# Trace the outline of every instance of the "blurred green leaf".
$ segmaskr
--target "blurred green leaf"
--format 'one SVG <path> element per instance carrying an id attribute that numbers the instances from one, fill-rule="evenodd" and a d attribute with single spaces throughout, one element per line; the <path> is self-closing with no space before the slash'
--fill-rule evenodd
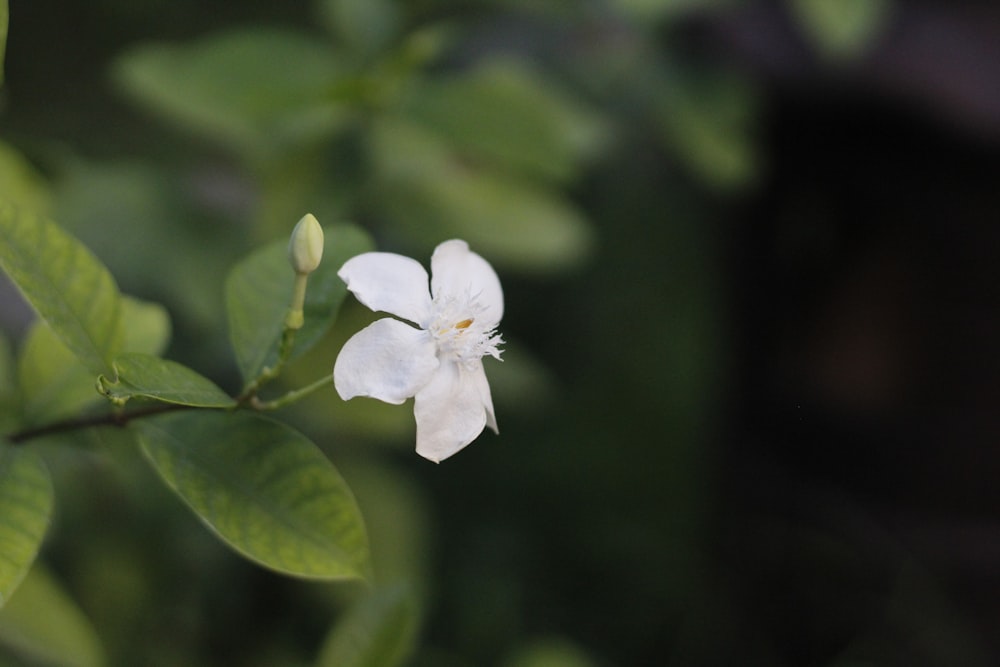
<path id="1" fill-rule="evenodd" d="M 626 13 L 636 21 L 645 24 L 654 24 L 660 21 L 671 19 L 686 12 L 701 10 L 728 4 L 732 4 L 737 0 L 613 0 L 613 4 L 620 10 Z"/>
<path id="2" fill-rule="evenodd" d="M 404 113 L 428 127 L 462 152 L 474 157 L 530 175 L 567 182 L 577 175 L 584 160 L 594 155 L 607 140 L 607 129 L 595 115 L 555 90 L 555 86 L 524 65 L 508 60 L 490 60 L 486 65 L 451 78 L 426 81 L 413 88 L 408 97 Z"/>
<path id="3" fill-rule="evenodd" d="M 35 309 L 48 323 L 54 332 L 88 370 L 95 374 L 110 374 L 109 361 L 119 349 L 122 340 L 121 301 L 118 289 L 110 273 L 89 250 L 55 224 L 40 216 L 24 212 L 9 204 L 0 202 L 0 265 Z"/>
<path id="4" fill-rule="evenodd" d="M 363 55 L 368 56 L 376 53 L 387 45 L 397 33 L 400 26 L 401 20 L 398 4 L 395 0 L 320 0 L 318 5 L 320 16 L 330 31 L 353 50 Z"/>
<path id="5" fill-rule="evenodd" d="M 18 378 L 22 400 L 23 421 L 27 425 L 35 425 L 73 415 L 82 408 L 101 399 L 94 386 L 95 375 L 81 365 L 69 349 L 62 343 L 44 320 L 37 320 L 30 328 L 22 343 L 18 360 Z"/>
<path id="6" fill-rule="evenodd" d="M 400 583 L 371 593 L 357 602 L 338 623 L 324 642 L 316 667 L 395 667 L 402 664 L 412 651 L 418 624 L 417 609 L 408 588 Z"/>
<path id="7" fill-rule="evenodd" d="M 243 378 L 248 384 L 259 376 L 263 368 L 273 366 L 276 362 L 295 275 L 287 258 L 287 241 L 279 241 L 257 251 L 234 267 L 225 283 L 226 309 L 231 340 Z M 319 268 L 310 275 L 304 308 L 305 324 L 296 334 L 292 358 L 298 357 L 312 347 L 329 329 L 346 294 L 346 286 L 336 273 L 347 259 L 373 248 L 372 240 L 358 228 L 348 224 L 324 228 L 324 255 Z"/>
<path id="8" fill-rule="evenodd" d="M 756 117 L 757 97 L 746 81 L 738 77 L 722 73 L 698 71 L 674 71 L 664 83 L 657 87 L 658 99 L 654 104 L 661 136 L 680 158 L 697 174 L 714 186 L 727 188 L 747 185 L 759 173 L 760 161 L 753 133 Z"/>
<path id="9" fill-rule="evenodd" d="M 158 355 L 162 354 L 169 343 L 171 335 L 171 324 L 169 315 L 164 307 L 158 303 L 146 301 L 123 295 L 122 305 L 124 337 L 122 348 L 124 352 Z"/>
<path id="10" fill-rule="evenodd" d="M 341 75 L 335 55 L 327 45 L 302 33 L 284 30 L 259 28 L 238 30 L 208 36 L 190 44 L 146 44 L 126 53 L 116 64 L 115 76 L 124 90 L 155 112 L 213 139 L 222 141 L 245 155 L 257 156 L 278 144 L 309 141 L 328 135 L 342 120 L 342 111 L 332 102 L 332 92 Z"/>
<path id="11" fill-rule="evenodd" d="M 54 495 L 50 475 L 43 461 L 33 452 L 0 444 L 0 608 L 5 605 L 32 565 L 50 522 Z"/>
<path id="12" fill-rule="evenodd" d="M 5 199 L 15 204 L 24 210 L 42 214 L 48 214 L 50 209 L 50 194 L 46 183 L 27 160 L 19 152 L 0 141 L 0 198 Z"/>
<path id="13" fill-rule="evenodd" d="M 101 644 L 90 622 L 74 602 L 45 569 L 36 565 L 25 578 L 16 595 L 0 612 L 0 643 L 12 648 L 19 654 L 31 660 L 31 664 L 41 664 L 50 667 L 98 667 L 105 663 Z"/>
<path id="14" fill-rule="evenodd" d="M 465 239 L 473 248 L 491 261 L 528 272 L 556 272 L 581 263 L 591 252 L 594 240 L 590 225 L 576 209 L 555 190 L 499 172 L 473 168 L 449 151 L 431 135 L 409 124 L 384 120 L 376 125 L 373 137 L 381 197 L 373 204 L 397 224 L 399 230 L 428 251 L 443 239 L 454 237 Z"/>
<path id="15" fill-rule="evenodd" d="M 199 410 L 166 415 L 135 423 L 143 451 L 164 480 L 221 539 L 248 558 L 274 570 L 296 576 L 320 579 L 366 578 L 369 572 L 368 545 L 364 525 L 352 494 L 335 468 L 307 438 L 283 424 L 250 413 Z"/>
<path id="16" fill-rule="evenodd" d="M 596 663 L 588 657 L 584 651 L 571 641 L 561 638 L 546 638 L 532 641 L 520 647 L 503 663 L 503 667 L 594 667 Z"/>
<path id="17" fill-rule="evenodd" d="M 890 17 L 893 8 L 891 0 L 789 0 L 790 8 L 802 30 L 823 55 L 834 60 L 847 60 L 861 55 L 874 41 Z"/>
<path id="18" fill-rule="evenodd" d="M 127 354 L 116 357 L 113 364 L 117 372 L 117 380 L 100 376 L 101 392 L 113 400 L 124 402 L 136 396 L 166 403 L 211 408 L 232 407 L 236 402 L 215 384 L 191 369 L 178 363 L 148 354 Z"/>
<path id="19" fill-rule="evenodd" d="M 135 160 L 93 161 L 73 159 L 59 163 L 59 178 L 55 184 L 56 217 L 89 247 L 100 248 L 105 262 L 122 286 L 169 304 L 177 319 L 200 329 L 199 334 L 213 334 L 223 326 L 219 290 L 213 287 L 224 281 L 226 265 L 247 250 L 246 226 L 225 221 L 235 211 L 245 211 L 252 196 L 250 184 L 221 169 L 170 174 L 166 166 Z"/>
<path id="20" fill-rule="evenodd" d="M 416 599 L 422 590 L 421 583 L 427 580 L 430 550 L 431 521 L 427 501 L 417 479 L 411 479 L 405 471 L 385 465 L 353 463 L 343 471 L 351 481 L 351 487 L 365 517 L 374 570 L 381 585 L 406 581 Z M 412 447 L 412 434 L 406 440 L 408 447 Z"/>
<path id="21" fill-rule="evenodd" d="M 24 339 L 18 359 L 18 380 L 20 388 L 24 424 L 37 425 L 44 422 L 71 416 L 88 405 L 100 401 L 100 396 L 95 389 L 95 375 L 83 367 L 43 320 L 37 320 Z M 128 352 L 161 354 L 169 339 L 170 327 L 167 313 L 160 305 L 122 296 L 124 337 L 123 349 Z"/>
<path id="22" fill-rule="evenodd" d="M 2 85 L 4 77 L 4 60 L 9 18 L 8 11 L 8 5 L 7 0 L 0 0 L 0 85 Z"/>

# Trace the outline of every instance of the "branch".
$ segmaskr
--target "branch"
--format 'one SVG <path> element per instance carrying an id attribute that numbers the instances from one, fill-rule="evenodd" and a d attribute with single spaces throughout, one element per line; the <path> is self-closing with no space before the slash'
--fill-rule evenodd
<path id="1" fill-rule="evenodd" d="M 118 412 L 63 420 L 9 434 L 4 437 L 11 444 L 21 444 L 30 440 L 49 435 L 100 426 L 106 426 L 125 427 L 131 420 L 183 409 L 190 409 L 191 406 L 172 404 L 159 404 L 146 407 L 129 412 Z"/>

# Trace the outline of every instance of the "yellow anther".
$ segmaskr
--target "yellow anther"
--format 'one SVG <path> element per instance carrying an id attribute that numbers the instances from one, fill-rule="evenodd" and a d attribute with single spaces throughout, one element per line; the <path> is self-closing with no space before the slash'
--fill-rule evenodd
<path id="1" fill-rule="evenodd" d="M 460 321 L 454 325 L 454 329 L 466 329 L 475 321 L 471 318 Z"/>

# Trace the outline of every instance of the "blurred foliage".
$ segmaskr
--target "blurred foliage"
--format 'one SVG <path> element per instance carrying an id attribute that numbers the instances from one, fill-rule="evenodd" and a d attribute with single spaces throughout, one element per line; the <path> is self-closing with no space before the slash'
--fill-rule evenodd
<path id="1" fill-rule="evenodd" d="M 7 0 L 3 0 L 0 4 L 0 84 L 3 84 L 4 68 L 4 58 L 9 20 L 9 16 Z"/>
<path id="2" fill-rule="evenodd" d="M 52 576 L 42 567 L 34 567 L 9 605 L 5 605 L 0 622 L 0 641 L 31 662 L 62 667 L 96 667 L 105 663 L 100 641 L 89 621 Z"/>
<path id="3" fill-rule="evenodd" d="M 58 502 L 39 563 L 22 581 L 33 552 L 0 569 L 0 590 L 22 585 L 0 615 L 0 665 L 366 665 L 548 667 L 672 664 L 778 664 L 766 638 L 731 636 L 740 590 L 710 556 L 718 414 L 732 373 L 720 256 L 731 230 L 722 222 L 734 201 L 760 184 L 769 167 L 761 136 L 767 93 L 742 64 L 702 53 L 684 30 L 691 20 L 737 14 L 745 4 L 722 0 L 548 0 L 318 0 L 312 3 L 102 2 L 58 13 L 46 2 L 13 12 L 0 117 L 0 196 L 27 213 L 53 218 L 91 249 L 121 286 L 130 323 L 114 350 L 166 355 L 199 371 L 180 403 L 238 393 L 274 356 L 278 332 L 257 326 L 281 311 L 283 285 L 262 278 L 277 272 L 287 231 L 307 211 L 326 225 L 354 221 L 329 237 L 323 302 L 340 304 L 337 262 L 369 246 L 425 258 L 439 241 L 459 236 L 498 267 L 507 297 L 504 363 L 488 365 L 502 436 L 485 436 L 460 455 L 435 468 L 412 455 L 413 419 L 408 409 L 320 393 L 281 413 L 337 467 L 366 521 L 373 586 L 300 582 L 248 563 L 226 550 L 159 483 L 142 456 L 192 505 L 203 503 L 201 480 L 178 473 L 192 451 L 169 438 L 102 427 L 74 440 L 57 433 L 21 453 L 12 469 L 48 521 L 47 473 Z M 0 338 L 0 428 L 39 424 L 94 405 L 93 378 L 57 349 L 47 325 L 24 322 L 2 294 L 5 332 Z M 836 64 L 861 58 L 895 11 L 891 2 L 789 0 L 783 6 L 808 44 Z M 347 299 L 334 325 L 326 321 L 302 335 L 313 348 L 290 363 L 275 392 L 302 386 L 329 372 L 344 340 L 376 317 Z M 947 610 L 924 578 L 904 575 L 888 597 L 887 623 L 902 633 L 931 625 L 951 631 L 940 646 L 965 645 L 979 659 L 975 641 L 939 618 Z M 838 654 L 839 664 L 866 664 L 887 653 L 884 636 L 863 636 Z M 133 374 L 119 397 L 143 396 L 144 379 L 177 371 L 128 356 Z M 803 560 L 855 566 L 835 545 L 803 540 Z M 201 509 L 241 549 L 239 521 L 225 514 L 225 498 Z M 261 477 L 289 462 L 260 459 Z M 167 424 L 182 433 L 221 425 Z M 907 614 L 911 604 L 929 611 L 927 618 Z M 108 356 L 91 350 L 95 369 Z"/>
<path id="4" fill-rule="evenodd" d="M 280 238 L 306 210 L 325 221 L 359 220 L 384 248 L 424 257 L 442 238 L 461 237 L 498 266 L 509 289 L 506 363 L 490 371 L 504 437 L 476 444 L 481 454 L 450 462 L 436 481 L 414 465 L 394 462 L 398 451 L 412 448 L 412 419 L 405 411 L 372 402 L 346 405 L 320 394 L 290 412 L 342 470 L 366 518 L 378 590 L 371 596 L 349 591 L 307 592 L 251 570 L 215 548 L 160 493 L 150 496 L 129 440 L 101 432 L 86 446 L 45 448 L 60 493 L 77 499 L 58 519 L 45 556 L 92 619 L 112 664 L 228 664 L 402 664 L 448 664 L 575 665 L 639 659 L 657 643 L 660 622 L 679 612 L 690 592 L 700 503 L 697 425 L 705 410 L 714 290 L 700 222 L 687 217 L 683 195 L 648 175 L 648 135 L 710 187 L 737 188 L 753 180 L 750 86 L 730 72 L 691 68 L 679 54 L 662 53 L 648 27 L 698 7 L 684 2 L 663 13 L 636 5 L 608 8 L 626 28 L 630 47 L 622 61 L 614 44 L 596 43 L 586 51 L 609 62 L 593 74 L 514 48 L 476 54 L 482 20 L 502 20 L 545 33 L 565 19 L 582 29 L 594 19 L 585 8 L 558 3 L 481 3 L 477 6 L 327 0 L 308 18 L 187 33 L 182 40 L 129 42 L 108 67 L 114 85 L 167 129 L 146 129 L 133 148 L 95 159 L 85 150 L 19 137 L 47 178 L 12 149 L 8 197 L 59 220 L 100 255 L 125 290 L 167 304 L 175 332 L 169 353 L 233 391 L 261 366 L 222 361 L 226 326 L 217 289 L 226 273 L 259 275 L 280 256 L 280 244 L 237 265 L 236 258 L 262 241 Z M 624 408 L 637 425 L 669 399 L 675 405 L 654 463 L 637 476 L 602 444 L 641 436 L 589 417 L 610 408 L 602 397 L 630 387 L 647 397 Z M 613 612 L 635 584 L 615 590 L 602 584 L 578 614 L 617 617 L 604 638 L 580 635 L 563 597 L 596 567 L 629 572 L 628 579 L 655 582 L 624 616 Z M 332 332 L 289 368 L 287 386 L 310 382 L 371 314 L 348 306 Z M 552 568 L 551 548 L 583 559 L 529 593 L 535 568 Z M 632 334 L 628 345 L 604 347 L 635 314 L 660 326 Z M 679 291 L 657 278 L 663 260 L 704 289 Z M 669 256 L 635 263 L 629 249 L 637 234 Z M 118 523 L 91 535 L 85 530 L 107 506 L 117 507 Z M 667 350 L 673 374 L 631 361 L 637 353 L 653 360 Z M 669 577 L 661 581 L 662 564 L 639 564 L 669 544 Z M 250 292 L 239 300 L 243 309 L 281 302 Z M 173 462 L 160 472 L 198 497 L 198 482 L 173 479 Z M 141 393 L 142 375 L 107 391 Z M 624 507 L 645 507 L 632 522 L 615 518 Z M 96 497 L 81 480 L 96 475 L 105 481 Z M 229 337 L 251 340 L 230 314 Z M 587 332 L 566 351 L 562 337 L 571 331 Z M 549 280 L 550 304 L 530 285 Z M 457 529 L 454 521 L 475 516 L 476 529 Z M 416 610 L 431 620 L 417 638 Z M 514 497 L 488 489 L 497 485 L 517 487 Z M 654 481 L 660 468 L 676 471 L 676 478 Z M 141 366 L 161 378 L 170 368 Z M 616 99 L 632 99 L 639 106 L 619 108 Z M 551 503 L 540 513 L 523 504 Z M 635 490 L 606 505 L 623 487 Z M 186 572 L 186 586 L 167 583 Z M 165 651 L 165 636 L 182 636 Z M 585 359 L 583 374 L 568 362 Z"/>
<path id="5" fill-rule="evenodd" d="M 790 8 L 802 27 L 803 31 L 823 56 L 834 61 L 847 61 L 859 57 L 878 37 L 891 17 L 893 8 L 893 0 L 789 0 Z"/>

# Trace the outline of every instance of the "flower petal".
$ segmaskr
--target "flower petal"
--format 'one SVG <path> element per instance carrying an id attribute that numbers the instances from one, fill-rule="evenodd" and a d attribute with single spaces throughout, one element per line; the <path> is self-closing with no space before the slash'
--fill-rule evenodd
<path id="1" fill-rule="evenodd" d="M 425 327 L 431 315 L 431 298 L 429 293 L 427 271 L 415 260 L 395 253 L 369 252 L 354 257 L 345 263 L 338 272 L 338 276 L 347 283 L 348 288 L 360 302 L 374 311 L 384 311 Z"/>
<path id="2" fill-rule="evenodd" d="M 489 263 L 479 255 L 470 251 L 467 242 L 460 240 L 449 240 L 438 245 L 431 258 L 431 291 L 434 297 L 447 296 L 463 297 L 469 295 L 473 296 L 479 304 L 487 310 L 479 315 L 488 329 L 497 325 L 502 317 L 504 309 L 503 293 L 498 276 Z"/>
<path id="3" fill-rule="evenodd" d="M 414 409 L 417 426 L 417 453 L 434 462 L 439 462 L 459 451 L 474 440 L 482 431 L 488 420 L 487 409 L 484 405 L 480 387 L 487 382 L 481 366 L 472 370 L 461 364 L 445 362 L 438 368 L 430 382 L 416 394 Z"/>
<path id="4" fill-rule="evenodd" d="M 335 386 L 342 399 L 347 400 L 356 396 L 366 396 L 394 404 L 400 404 L 415 394 L 430 381 L 439 365 L 434 341 L 429 333 L 393 319 L 383 318 L 361 330 L 345 343 L 336 360 L 333 373 Z"/>
<path id="5" fill-rule="evenodd" d="M 494 433 L 499 434 L 499 430 L 496 420 L 489 384 L 485 373 L 482 369 L 482 361 L 477 359 L 474 363 L 478 365 L 479 371 L 471 374 L 480 396 L 480 399 L 486 412 L 486 426 L 490 428 Z"/>

